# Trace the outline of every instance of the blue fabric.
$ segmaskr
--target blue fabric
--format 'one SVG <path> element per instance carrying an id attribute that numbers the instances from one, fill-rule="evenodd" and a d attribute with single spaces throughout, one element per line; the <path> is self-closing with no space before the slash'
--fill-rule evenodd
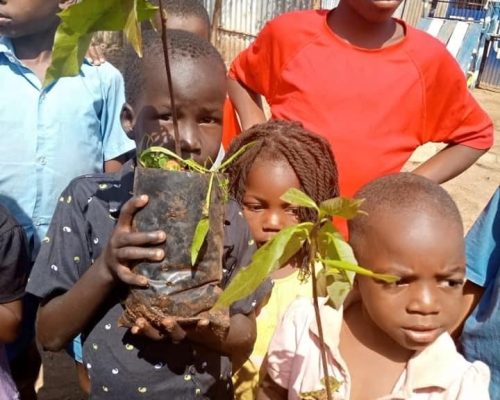
<path id="1" fill-rule="evenodd" d="M 478 360 L 484 361 L 491 369 L 492 377 L 490 388 L 490 395 L 492 399 L 500 399 L 500 274 L 498 273 L 500 264 L 500 188 L 498 188 L 487 206 L 471 229 L 466 238 L 467 272 L 468 279 L 480 286 L 484 287 L 485 291 L 479 303 L 465 324 L 461 339 L 464 355 L 469 361 Z"/>
<path id="2" fill-rule="evenodd" d="M 98 67 L 84 62 L 79 76 L 62 79 L 44 88 L 35 74 L 16 58 L 10 40 L 0 36 L 0 202 L 9 208 L 26 232 L 36 255 L 40 240 L 44 237 L 60 194 L 73 178 L 84 174 L 102 172 L 104 161 L 110 160 L 134 148 L 134 143 L 126 137 L 119 120 L 119 113 L 125 100 L 122 75 L 108 62 Z"/>

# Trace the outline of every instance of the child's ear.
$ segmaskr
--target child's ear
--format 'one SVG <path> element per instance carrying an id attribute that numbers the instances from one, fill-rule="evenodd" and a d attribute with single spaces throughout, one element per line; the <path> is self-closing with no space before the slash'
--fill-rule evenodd
<path id="1" fill-rule="evenodd" d="M 61 10 L 65 10 L 66 9 L 72 5 L 76 4 L 79 1 L 77 0 L 59 0 L 59 7 Z"/>
<path id="2" fill-rule="evenodd" d="M 122 107 L 120 114 L 120 119 L 122 127 L 125 132 L 130 139 L 134 140 L 134 128 L 136 120 L 136 116 L 134 111 L 131 105 L 126 102 Z"/>

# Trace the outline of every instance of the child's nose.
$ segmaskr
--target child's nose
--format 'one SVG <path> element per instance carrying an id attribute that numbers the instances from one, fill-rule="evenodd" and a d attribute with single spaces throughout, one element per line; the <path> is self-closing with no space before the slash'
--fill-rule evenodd
<path id="1" fill-rule="evenodd" d="M 180 135 L 181 143 L 181 150 L 184 158 L 190 158 L 194 155 L 199 155 L 201 152 L 201 144 L 200 131 L 197 123 L 187 123 L 179 126 Z"/>
<path id="2" fill-rule="evenodd" d="M 433 288 L 430 284 L 414 282 L 411 285 L 414 287 L 410 288 L 410 298 L 407 307 L 408 311 L 411 313 L 426 315 L 439 313 L 440 307 L 439 297 L 436 292 L 436 288 Z"/>
<path id="3" fill-rule="evenodd" d="M 265 219 L 263 225 L 263 230 L 266 231 L 279 231 L 283 228 L 283 224 L 282 217 L 280 213 L 270 210 L 265 214 Z"/>

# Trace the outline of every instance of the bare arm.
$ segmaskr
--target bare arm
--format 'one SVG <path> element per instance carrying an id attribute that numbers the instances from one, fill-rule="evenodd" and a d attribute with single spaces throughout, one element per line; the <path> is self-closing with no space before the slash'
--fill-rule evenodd
<path id="1" fill-rule="evenodd" d="M 288 391 L 280 386 L 271 379 L 267 373 L 265 377 L 262 382 L 257 396 L 257 400 L 286 400 L 288 397 Z"/>
<path id="2" fill-rule="evenodd" d="M 131 263 L 137 260 L 147 260 L 158 261 L 164 258 L 163 250 L 150 246 L 164 242 L 166 233 L 160 231 L 143 233 L 133 232 L 132 227 L 133 215 L 147 203 L 147 196 L 131 198 L 123 207 L 119 219 L 106 248 L 97 260 L 69 291 L 48 301 L 40 307 L 37 322 L 37 337 L 44 348 L 48 350 L 57 351 L 63 348 L 74 336 L 83 331 L 89 322 L 93 318 L 112 291 L 121 283 L 133 286 L 147 286 L 148 282 L 146 278 L 134 274 L 130 269 Z"/>
<path id="3" fill-rule="evenodd" d="M 425 162 L 414 170 L 414 173 L 428 178 L 439 184 L 443 183 L 457 176 L 463 172 L 476 162 L 487 150 L 479 150 L 463 145 L 457 144 L 448 146 Z"/>
<path id="4" fill-rule="evenodd" d="M 110 160 L 104 162 L 104 172 L 108 173 L 113 172 L 118 172 L 126 161 L 127 160 L 125 155 L 122 155 L 114 159 Z"/>
<path id="5" fill-rule="evenodd" d="M 16 300 L 11 302 L 3 304 L 0 304 L 0 343 L 10 343 L 16 339 L 20 329 L 22 313 L 22 300 Z"/>
<path id="6" fill-rule="evenodd" d="M 267 121 L 264 113 L 260 94 L 254 92 L 234 79 L 228 78 L 228 93 L 237 111 L 241 124 L 243 130 L 246 130 L 256 124 Z"/>

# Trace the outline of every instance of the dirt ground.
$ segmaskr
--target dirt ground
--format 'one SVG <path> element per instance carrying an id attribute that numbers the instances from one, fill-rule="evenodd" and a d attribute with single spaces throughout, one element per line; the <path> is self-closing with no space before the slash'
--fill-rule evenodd
<path id="1" fill-rule="evenodd" d="M 496 129 L 496 143 L 492 149 L 481 158 L 479 162 L 457 178 L 444 185 L 456 201 L 463 216 L 465 229 L 468 229 L 484 207 L 493 193 L 500 183 L 500 93 L 481 90 L 477 90 L 473 92 L 477 99 L 493 118 Z M 79 390 L 73 361 L 64 353 L 44 353 L 45 387 L 39 392 L 39 400 L 85 400 L 83 393 Z M 419 150 L 409 162 L 405 169 L 411 169 L 436 152 L 440 146 L 430 145 Z"/>

